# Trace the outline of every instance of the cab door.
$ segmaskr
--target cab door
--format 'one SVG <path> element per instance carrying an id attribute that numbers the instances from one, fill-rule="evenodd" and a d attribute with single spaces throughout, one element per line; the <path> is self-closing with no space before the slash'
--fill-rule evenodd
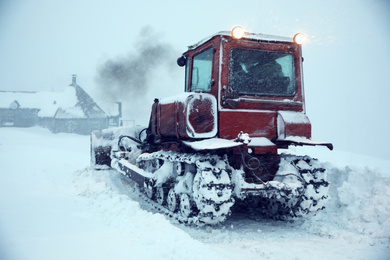
<path id="1" fill-rule="evenodd" d="M 193 92 L 208 93 L 213 94 L 217 99 L 218 91 L 218 87 L 216 83 L 218 82 L 219 58 L 219 51 L 217 50 L 219 46 L 219 37 L 214 37 L 209 40 L 198 47 L 193 49 L 189 51 L 184 54 L 186 58 L 186 71 L 185 92 Z"/>

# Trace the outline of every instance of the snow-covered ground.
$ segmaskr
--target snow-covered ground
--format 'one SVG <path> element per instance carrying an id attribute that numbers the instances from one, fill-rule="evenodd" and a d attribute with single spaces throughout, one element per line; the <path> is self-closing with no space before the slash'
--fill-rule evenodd
<path id="1" fill-rule="evenodd" d="M 89 169 L 89 137 L 69 134 L 51 134 L 46 128 L 0 128 L 0 260 L 89 259 L 278 259 L 390 259 L 390 162 L 336 151 L 329 152 L 322 148 L 295 148 L 295 153 L 308 153 L 324 162 L 330 170 L 329 178 L 332 183 L 330 190 L 331 199 L 326 210 L 316 216 L 303 221 L 285 222 L 238 214 L 231 216 L 224 224 L 214 227 L 193 228 L 174 223 L 150 209 L 139 197 L 133 183 L 114 171 L 93 171 Z"/>

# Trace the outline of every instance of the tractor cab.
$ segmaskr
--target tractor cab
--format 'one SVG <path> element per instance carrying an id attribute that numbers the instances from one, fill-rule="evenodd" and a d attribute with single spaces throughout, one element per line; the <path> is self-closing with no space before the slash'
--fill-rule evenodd
<path id="1" fill-rule="evenodd" d="M 213 94 L 218 100 L 221 107 L 226 108 L 286 110 L 304 111 L 302 67 L 302 55 L 301 46 L 303 42 L 284 37 L 248 33 L 242 32 L 240 36 L 233 36 L 234 31 L 242 28 L 237 27 L 231 32 L 220 32 L 194 45 L 189 46 L 189 50 L 178 59 L 178 65 L 186 67 L 185 78 L 185 92 L 200 92 Z M 284 102 L 288 108 L 280 106 Z"/>
<path id="2" fill-rule="evenodd" d="M 298 34 L 293 38 L 248 33 L 237 27 L 230 32 L 220 32 L 193 45 L 178 60 L 178 64 L 185 67 L 185 91 L 211 94 L 216 98 L 218 107 L 219 138 L 234 139 L 240 131 L 245 130 L 252 137 L 263 137 L 273 141 L 289 136 L 299 136 L 307 139 L 311 139 L 311 124 L 305 113 L 302 68 L 302 35 Z M 285 130 L 286 121 L 293 117 L 298 120 L 293 122 L 294 126 L 287 127 L 287 134 Z"/>

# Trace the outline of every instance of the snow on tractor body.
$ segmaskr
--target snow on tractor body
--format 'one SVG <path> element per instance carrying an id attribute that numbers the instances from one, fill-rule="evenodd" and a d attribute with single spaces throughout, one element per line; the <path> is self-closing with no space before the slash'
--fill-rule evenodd
<path id="1" fill-rule="evenodd" d="M 297 217 L 316 212 L 324 207 L 328 185 L 325 171 L 316 160 L 306 156 L 298 156 L 278 153 L 278 149 L 285 148 L 291 145 L 321 145 L 333 149 L 332 144 L 311 141 L 311 124 L 305 112 L 301 45 L 289 38 L 258 34 L 244 33 L 240 39 L 229 32 L 220 32 L 190 47 L 177 61 L 179 66 L 185 67 L 185 92 L 177 96 L 154 101 L 148 128 L 119 128 L 93 132 L 91 136 L 91 159 L 93 167 L 98 169 L 113 167 L 142 185 L 147 197 L 163 206 L 178 219 L 199 224 L 216 224 L 225 220 L 235 202 L 244 201 L 270 217 Z"/>

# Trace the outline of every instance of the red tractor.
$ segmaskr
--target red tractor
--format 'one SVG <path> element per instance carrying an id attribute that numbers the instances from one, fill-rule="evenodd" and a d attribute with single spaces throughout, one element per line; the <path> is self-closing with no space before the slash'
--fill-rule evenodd
<path id="1" fill-rule="evenodd" d="M 158 204 L 172 216 L 185 222 L 201 224 L 215 224 L 224 221 L 235 203 L 247 204 L 272 217 L 297 217 L 318 211 L 324 208 L 328 186 L 325 169 L 314 158 L 278 153 L 278 149 L 287 148 L 291 145 L 323 145 L 332 150 L 332 144 L 311 141 L 311 124 L 305 113 L 302 61 L 302 34 L 297 34 L 293 39 L 245 32 L 238 26 L 230 32 L 220 32 L 190 47 L 177 61 L 178 65 L 185 67 L 185 92 L 177 96 L 154 101 L 148 128 L 119 128 L 93 132 L 91 136 L 91 161 L 94 168 L 100 169 L 108 167 L 114 168 L 140 184 L 151 203 Z"/>

